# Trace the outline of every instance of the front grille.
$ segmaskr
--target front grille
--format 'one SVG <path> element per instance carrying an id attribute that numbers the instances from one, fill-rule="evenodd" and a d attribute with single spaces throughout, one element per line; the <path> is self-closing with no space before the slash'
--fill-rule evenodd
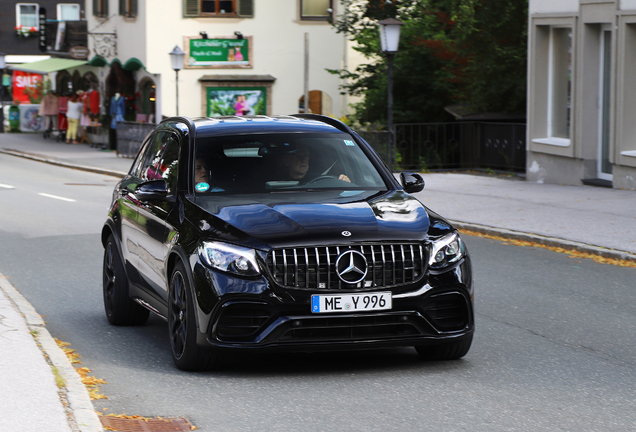
<path id="1" fill-rule="evenodd" d="M 307 289 L 342 289 L 365 288 L 385 288 L 415 282 L 423 278 L 426 267 L 426 256 L 424 247 L 420 244 L 371 244 L 369 245 L 339 246 L 276 249 L 267 255 L 267 266 L 276 283 L 285 287 Z M 368 271 L 364 280 L 354 285 L 343 282 L 336 273 L 336 261 L 341 254 L 350 249 L 362 253 L 366 259 Z"/>
<path id="2" fill-rule="evenodd" d="M 458 293 L 445 293 L 432 296 L 427 303 L 425 310 L 427 316 L 431 319 L 433 324 L 440 330 L 445 331 L 462 330 L 468 323 L 469 315 L 467 301 L 465 297 Z"/>
<path id="3" fill-rule="evenodd" d="M 218 336 L 223 339 L 241 338 L 245 338 L 255 334 L 270 317 L 270 313 L 266 308 L 259 305 L 245 304 L 231 304 L 225 306 L 222 310 L 221 315 L 218 321 L 217 330 Z"/>

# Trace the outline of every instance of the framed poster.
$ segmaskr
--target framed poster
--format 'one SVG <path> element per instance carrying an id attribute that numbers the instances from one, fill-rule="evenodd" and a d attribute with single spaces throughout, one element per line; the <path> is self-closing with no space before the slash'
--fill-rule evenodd
<path id="1" fill-rule="evenodd" d="M 266 87 L 207 87 L 207 116 L 211 117 L 229 115 L 243 116 L 244 115 L 266 115 L 267 100 L 266 99 L 267 94 Z"/>
<path id="2" fill-rule="evenodd" d="M 248 37 L 240 39 L 228 37 L 221 37 L 206 39 L 186 37 L 186 45 L 185 68 L 252 68 L 252 37 Z"/>

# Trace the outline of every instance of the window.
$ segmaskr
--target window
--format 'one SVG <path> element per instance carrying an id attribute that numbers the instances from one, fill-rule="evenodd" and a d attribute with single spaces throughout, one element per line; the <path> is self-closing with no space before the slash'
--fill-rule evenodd
<path id="1" fill-rule="evenodd" d="M 17 3 L 16 6 L 16 27 L 33 28 L 39 31 L 39 5 L 35 3 Z"/>
<path id="2" fill-rule="evenodd" d="M 301 19 L 306 20 L 326 20 L 330 18 L 333 11 L 332 8 L 332 0 L 301 0 Z"/>
<path id="3" fill-rule="evenodd" d="M 80 4 L 62 3 L 58 3 L 57 6 L 57 20 L 62 21 L 80 21 Z"/>
<path id="4" fill-rule="evenodd" d="M 549 64 L 548 103 L 548 136 L 558 138 L 570 139 L 572 85 L 571 79 L 572 73 L 572 30 L 568 28 L 550 27 Z"/>
<path id="5" fill-rule="evenodd" d="M 208 14 L 220 15 L 225 14 L 235 14 L 235 0 L 201 0 L 201 12 L 203 15 Z"/>
<path id="6" fill-rule="evenodd" d="M 107 17 L 108 15 L 108 0 L 93 0 L 93 15 L 99 17 Z"/>
<path id="7" fill-rule="evenodd" d="M 184 17 L 242 17 L 254 17 L 254 0 L 183 0 L 183 13 Z"/>
<path id="8" fill-rule="evenodd" d="M 119 15 L 122 15 L 126 17 L 137 17 L 137 6 L 138 0 L 119 0 Z"/>

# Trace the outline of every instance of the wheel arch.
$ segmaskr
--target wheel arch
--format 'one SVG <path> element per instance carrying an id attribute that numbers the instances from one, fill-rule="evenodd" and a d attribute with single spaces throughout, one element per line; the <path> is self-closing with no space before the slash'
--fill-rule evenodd
<path id="1" fill-rule="evenodd" d="M 185 269 L 191 296 L 192 297 L 196 312 L 196 320 L 197 330 L 201 332 L 201 328 L 199 308 L 195 289 L 194 279 L 189 261 L 185 252 L 179 248 L 173 248 L 169 255 L 168 255 L 166 271 L 168 276 L 168 285 L 170 285 L 173 272 L 178 263 L 182 263 Z"/>

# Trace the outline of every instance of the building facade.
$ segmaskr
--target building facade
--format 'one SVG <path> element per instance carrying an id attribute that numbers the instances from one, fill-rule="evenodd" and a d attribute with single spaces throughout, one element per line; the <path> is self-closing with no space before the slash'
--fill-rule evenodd
<path id="1" fill-rule="evenodd" d="M 249 0 L 90 0 L 86 5 L 90 59 L 88 64 L 97 68 L 106 103 L 118 93 L 126 99 L 127 111 L 134 112 L 136 120 L 155 122 L 163 117 L 177 114 L 195 117 L 200 116 L 259 114 L 289 114 L 304 110 L 304 95 L 307 88 L 311 112 L 339 117 L 345 114 L 339 87 L 341 83 L 339 76 L 329 73 L 326 69 L 341 69 L 346 62 L 346 41 L 344 35 L 336 33 L 328 20 L 339 13 L 337 0 L 276 0 L 275 5 Z M 186 54 L 178 72 L 172 69 L 170 52 L 177 46 Z"/>
<path id="2" fill-rule="evenodd" d="M 636 79 L 636 0 L 529 0 L 528 136 L 527 179 L 531 181 L 576 185 L 588 184 L 636 190 L 636 94 L 633 90 Z"/>

